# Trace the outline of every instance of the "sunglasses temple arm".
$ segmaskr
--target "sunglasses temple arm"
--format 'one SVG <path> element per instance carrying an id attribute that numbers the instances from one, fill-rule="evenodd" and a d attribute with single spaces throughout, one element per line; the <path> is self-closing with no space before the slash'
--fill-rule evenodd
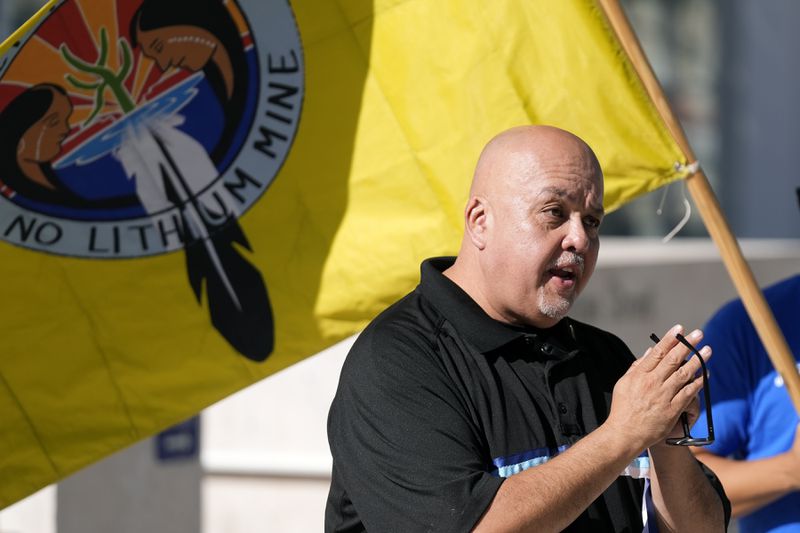
<path id="1" fill-rule="evenodd" d="M 706 415 L 707 425 L 708 439 L 714 441 L 714 429 L 712 417 L 710 387 L 706 365 L 699 353 L 695 349 L 694 351 L 695 355 L 700 359 L 703 376 L 703 392 Z"/>
<path id="2" fill-rule="evenodd" d="M 714 431 L 711 407 L 710 388 L 706 364 L 698 350 L 685 339 L 682 335 L 678 334 L 676 336 L 680 342 L 689 348 L 693 355 L 697 356 L 701 365 L 703 377 L 703 392 L 707 423 L 708 438 L 713 441 L 714 439 Z"/>

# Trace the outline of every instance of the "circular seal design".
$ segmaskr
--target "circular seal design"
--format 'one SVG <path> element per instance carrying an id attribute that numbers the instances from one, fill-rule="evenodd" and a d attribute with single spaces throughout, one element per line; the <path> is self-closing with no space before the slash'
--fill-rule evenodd
<path id="1" fill-rule="evenodd" d="M 128 258 L 166 253 L 209 238 L 251 207 L 274 180 L 291 147 L 299 121 L 304 91 L 304 68 L 301 41 L 291 8 L 287 0 L 66 0 L 55 5 L 10 50 L 0 63 L 0 239 L 25 247 L 61 255 L 100 258 Z"/>

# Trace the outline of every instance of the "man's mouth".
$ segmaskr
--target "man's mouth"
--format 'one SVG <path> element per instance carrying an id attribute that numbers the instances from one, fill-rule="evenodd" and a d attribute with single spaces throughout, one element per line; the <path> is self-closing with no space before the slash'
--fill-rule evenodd
<path id="1" fill-rule="evenodd" d="M 551 264 L 547 271 L 551 279 L 561 288 L 570 290 L 576 287 L 578 281 L 583 273 L 583 257 L 577 254 L 570 254 L 568 253 L 560 257 Z"/>
<path id="2" fill-rule="evenodd" d="M 573 266 L 567 266 L 563 267 L 559 267 L 553 268 L 547 271 L 550 275 L 563 281 L 567 283 L 573 282 L 577 279 L 578 275 L 577 268 Z"/>
<path id="3" fill-rule="evenodd" d="M 567 281 L 572 281 L 577 278 L 577 274 L 574 266 L 569 266 L 567 267 L 555 268 L 549 269 L 549 273 L 553 276 L 561 279 Z"/>

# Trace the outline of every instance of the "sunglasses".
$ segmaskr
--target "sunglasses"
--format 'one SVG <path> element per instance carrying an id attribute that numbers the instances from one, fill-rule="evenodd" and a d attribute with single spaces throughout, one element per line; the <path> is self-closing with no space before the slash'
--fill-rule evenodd
<path id="1" fill-rule="evenodd" d="M 680 334 L 676 334 L 677 340 L 690 349 L 691 353 L 699 359 L 702 368 L 703 388 L 703 393 L 707 424 L 707 437 L 693 437 L 690 432 L 687 413 L 681 413 L 681 420 L 684 436 L 676 438 L 670 438 L 665 441 L 670 445 L 691 446 L 706 446 L 714 442 L 714 432 L 712 416 L 710 392 L 707 370 L 705 362 L 696 347 L 687 341 L 684 336 Z M 650 338 L 657 344 L 660 340 L 657 335 L 651 333 Z"/>

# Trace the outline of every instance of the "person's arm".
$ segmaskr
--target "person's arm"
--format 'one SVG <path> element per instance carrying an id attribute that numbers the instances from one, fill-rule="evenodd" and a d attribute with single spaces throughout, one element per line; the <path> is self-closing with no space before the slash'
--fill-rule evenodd
<path id="1" fill-rule="evenodd" d="M 659 531 L 725 531 L 725 512 L 719 495 L 709 482 L 700 465 L 686 447 L 658 444 L 649 449 L 651 464 L 650 472 L 653 502 L 657 515 Z"/>
<path id="2" fill-rule="evenodd" d="M 749 461 L 724 458 L 701 448 L 693 450 L 697 458 L 714 471 L 724 486 L 732 505 L 732 516 L 741 516 L 752 512 L 793 491 L 800 490 L 800 432 L 796 432 L 792 448 L 788 451 L 769 458 Z"/>
<path id="3" fill-rule="evenodd" d="M 563 454 L 544 464 L 508 478 L 500 487 L 489 507 L 477 525 L 475 531 L 560 531 L 577 518 L 619 475 L 641 450 L 654 446 L 656 458 L 667 470 L 672 467 L 677 469 L 675 476 L 664 474 L 654 499 L 657 511 L 667 525 L 686 526 L 681 530 L 692 530 L 703 524 L 703 530 L 724 530 L 724 516 L 721 501 L 691 456 L 661 452 L 658 445 L 677 428 L 679 415 L 694 403 L 696 413 L 696 396 L 702 386 L 702 379 L 693 379 L 700 365 L 694 358 L 681 367 L 688 351 L 674 338 L 680 328 L 674 328 L 656 346 L 635 362 L 614 387 L 611 411 L 606 422 Z M 675 496 L 682 489 L 695 492 L 697 501 Z M 683 483 L 676 475 L 688 473 L 690 484 Z M 702 353 L 706 359 L 710 356 L 710 349 Z M 690 464 L 697 470 L 697 476 L 689 469 Z M 696 343 L 700 336 L 689 338 Z"/>
<path id="4" fill-rule="evenodd" d="M 638 455 L 640 448 L 608 425 L 603 425 L 582 439 L 565 452 L 544 464 L 521 472 L 505 480 L 498 490 L 492 502 L 475 529 L 476 532 L 489 531 L 561 531 L 576 519 L 620 474 L 629 463 Z"/>
<path id="5" fill-rule="evenodd" d="M 649 447 L 651 490 L 659 531 L 725 531 L 725 509 L 719 495 L 711 483 L 700 465 L 687 447 L 668 445 L 663 439 Z M 697 418 L 699 413 L 699 403 L 696 396 L 690 403 L 686 410 L 691 426 Z M 677 423 L 669 437 L 678 437 L 683 436 L 682 424 Z M 706 346 L 699 352 L 709 358 L 710 347 Z M 702 338 L 701 334 L 689 339 L 696 344 Z"/>

